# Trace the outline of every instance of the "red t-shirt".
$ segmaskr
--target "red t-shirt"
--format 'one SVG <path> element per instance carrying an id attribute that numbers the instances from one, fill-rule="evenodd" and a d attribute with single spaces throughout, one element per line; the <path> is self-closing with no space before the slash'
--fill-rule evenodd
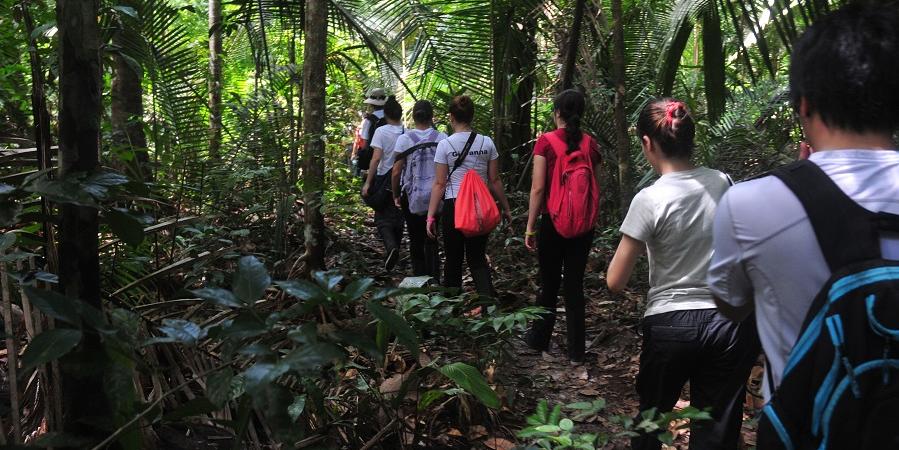
<path id="1" fill-rule="evenodd" d="M 554 166 L 556 158 L 556 154 L 551 145 L 545 133 L 538 138 L 534 148 L 534 155 L 546 157 L 545 194 L 548 198 L 549 192 L 549 188 L 552 184 L 552 178 L 554 171 Z M 593 137 L 585 133 L 582 133 L 582 139 L 588 139 L 589 147 L 591 150 L 591 160 L 595 168 L 601 161 L 601 154 L 598 145 Z M 565 129 L 558 129 L 551 132 L 555 134 L 561 141 L 565 142 Z"/>

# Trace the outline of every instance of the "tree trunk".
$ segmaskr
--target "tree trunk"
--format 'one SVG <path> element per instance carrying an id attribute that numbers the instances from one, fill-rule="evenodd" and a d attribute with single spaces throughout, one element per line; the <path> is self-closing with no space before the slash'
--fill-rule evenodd
<path id="1" fill-rule="evenodd" d="M 128 63 L 127 59 L 120 54 L 116 54 L 113 61 L 114 75 L 111 92 L 111 123 L 113 131 L 113 145 L 130 148 L 134 152 L 136 163 L 133 167 L 135 173 L 130 174 L 133 178 L 141 180 L 149 180 L 151 173 L 147 166 L 149 162 L 146 137 L 144 131 L 142 98 L 143 94 L 141 81 L 142 73 L 142 68 Z M 123 33 L 135 33 L 137 31 L 125 29 L 118 32 L 113 40 L 120 45 Z"/>
<path id="2" fill-rule="evenodd" d="M 570 89 L 573 85 L 580 37 L 585 6 L 585 0 L 577 0 L 576 4 L 567 47 L 565 61 L 562 70 L 562 79 L 561 90 Z"/>
<path id="3" fill-rule="evenodd" d="M 305 35 L 303 70 L 303 107 L 304 159 L 305 241 L 306 250 L 305 255 L 306 271 L 319 270 L 325 268 L 324 255 L 326 240 L 324 231 L 323 202 L 325 147 L 323 138 L 325 133 L 325 64 L 327 41 L 327 14 L 328 2 L 317 0 L 306 0 Z"/>
<path id="4" fill-rule="evenodd" d="M 208 153 L 210 159 L 215 160 L 219 158 L 222 138 L 222 60 L 221 56 L 222 50 L 222 7 L 221 0 L 209 0 L 208 7 L 209 45 L 209 105 L 210 115 Z"/>
<path id="5" fill-rule="evenodd" d="M 294 105 L 295 97 L 294 93 L 299 84 L 296 77 L 296 51 L 297 29 L 296 25 L 291 19 L 291 36 L 288 46 L 288 64 L 290 68 L 290 81 L 288 86 L 287 103 L 289 122 L 289 169 L 288 182 L 291 190 L 295 191 L 298 178 L 298 136 L 299 126 L 295 112 Z"/>
<path id="6" fill-rule="evenodd" d="M 100 31 L 98 21 L 98 0 L 58 0 L 56 6 L 59 46 L 59 129 L 60 177 L 98 170 L 101 107 Z M 106 434 L 97 424 L 108 421 L 111 416 L 103 381 L 103 373 L 98 362 L 103 360 L 104 351 L 97 333 L 87 333 L 73 353 L 64 356 L 61 362 L 63 405 L 64 410 L 63 431 L 82 436 L 101 438 Z M 59 276 L 61 289 L 66 296 L 83 301 L 97 308 L 101 308 L 98 245 L 98 211 L 92 208 L 64 205 L 62 211 L 59 252 L 60 260 Z"/>
<path id="7" fill-rule="evenodd" d="M 50 114 L 47 105 L 42 64 L 37 49 L 35 41 L 31 36 L 35 28 L 33 19 L 30 13 L 28 1 L 21 1 L 22 19 L 28 38 L 29 55 L 32 81 L 31 100 L 34 125 L 34 133 L 37 152 L 37 170 L 44 170 L 52 166 Z M 54 274 L 58 269 L 58 257 L 56 251 L 56 241 L 53 225 L 47 220 L 42 220 L 42 228 L 44 243 L 44 251 L 47 262 L 47 270 Z M 42 196 L 41 201 L 41 210 L 45 217 L 51 217 L 52 210 L 48 200 Z"/>
<path id="8" fill-rule="evenodd" d="M 616 135 L 616 153 L 618 161 L 619 194 L 620 208 L 623 217 L 627 210 L 632 196 L 630 181 L 630 145 L 628 133 L 628 126 L 625 108 L 626 107 L 625 98 L 626 89 L 625 82 L 625 57 L 622 0 L 612 0 L 611 4 L 613 23 L 613 51 L 612 60 L 615 89 L 614 108 L 613 112 Z"/>

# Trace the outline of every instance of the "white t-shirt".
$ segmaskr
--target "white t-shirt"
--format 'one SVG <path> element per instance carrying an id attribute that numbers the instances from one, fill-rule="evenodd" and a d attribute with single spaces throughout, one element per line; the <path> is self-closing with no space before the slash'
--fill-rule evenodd
<path id="1" fill-rule="evenodd" d="M 360 136 L 364 139 L 368 139 L 371 127 L 373 124 L 367 118 L 363 118 L 361 127 Z M 371 113 L 379 119 L 384 118 L 384 113 L 383 109 L 379 110 L 376 110 Z"/>
<path id="2" fill-rule="evenodd" d="M 812 302 L 831 274 L 804 209 L 792 192 L 777 177 L 771 176 L 736 184 L 720 202 L 714 230 L 714 254 L 707 279 L 714 295 L 736 307 L 753 303 L 761 342 L 774 377 L 774 387 L 778 386 L 787 360 Z M 835 150 L 815 153 L 810 158 L 850 197 L 868 210 L 899 214 L 899 151 Z M 881 244 L 884 259 L 899 260 L 899 238 L 888 238 Z"/>
<path id="3" fill-rule="evenodd" d="M 378 165 L 377 172 L 378 175 L 384 175 L 391 171 L 394 163 L 395 157 L 394 148 L 398 138 L 406 131 L 402 125 L 395 125 L 387 124 L 376 129 L 370 147 L 382 149 L 383 153 Z"/>
<path id="4" fill-rule="evenodd" d="M 445 191 L 445 199 L 456 199 L 463 177 L 470 170 L 476 170 L 485 182 L 489 182 L 488 173 L 489 162 L 498 158 L 498 153 L 491 138 L 483 135 L 477 134 L 468 154 L 463 162 L 451 175 Z M 458 132 L 441 141 L 437 146 L 435 158 L 436 163 L 447 164 L 448 172 L 452 171 L 456 160 L 461 154 L 471 132 Z"/>
<path id="5" fill-rule="evenodd" d="M 719 171 L 703 167 L 690 170 L 664 174 L 652 185 L 639 192 L 634 198 L 620 229 L 622 233 L 646 243 L 649 262 L 649 278 L 650 288 L 647 298 L 646 316 L 676 311 L 715 308 L 714 300 L 705 280 L 712 252 L 712 230 L 717 204 L 729 185 L 727 176 Z"/>

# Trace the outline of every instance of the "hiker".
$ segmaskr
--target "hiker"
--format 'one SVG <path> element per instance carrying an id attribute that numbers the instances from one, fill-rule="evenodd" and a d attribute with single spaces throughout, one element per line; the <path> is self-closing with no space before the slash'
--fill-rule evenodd
<path id="1" fill-rule="evenodd" d="M 600 172 L 601 155 L 595 140 L 589 135 L 581 131 L 580 124 L 585 108 L 584 94 L 570 88 L 557 95 L 553 104 L 553 114 L 556 130 L 539 136 L 534 148 L 533 170 L 525 244 L 530 251 L 537 251 L 541 289 L 537 304 L 549 311 L 533 324 L 527 336 L 528 345 L 537 350 L 548 351 L 556 314 L 557 295 L 564 278 L 563 292 L 565 299 L 568 357 L 573 362 L 582 362 L 585 354 L 585 313 L 583 283 L 585 268 L 592 244 L 599 203 L 599 184 L 597 178 Z M 564 207 L 573 205 L 573 211 L 567 211 Z"/>
<path id="2" fill-rule="evenodd" d="M 660 414 L 672 410 L 679 398 L 683 386 L 689 381 L 691 405 L 699 409 L 711 408 L 712 420 L 692 427 L 690 438 L 690 449 L 738 449 L 746 382 L 759 352 L 757 336 L 752 322 L 740 324 L 732 322 L 718 312 L 705 279 L 712 251 L 712 228 L 716 206 L 730 184 L 728 176 L 714 169 L 694 166 L 691 161 L 694 145 L 695 122 L 684 103 L 670 98 L 651 100 L 639 114 L 636 130 L 646 159 L 660 177 L 655 183 L 636 194 L 620 228 L 622 239 L 607 271 L 607 283 L 611 292 L 619 292 L 624 289 L 639 256 L 648 252 L 650 286 L 645 313 L 641 325 L 643 338 L 636 384 L 640 413 L 655 408 Z M 632 439 L 633 449 L 659 449 L 661 444 L 653 434 Z"/>
<path id="3" fill-rule="evenodd" d="M 510 208 L 499 174 L 498 153 L 491 138 L 472 131 L 471 123 L 474 117 L 474 104 L 469 97 L 464 95 L 453 98 L 449 107 L 450 124 L 455 132 L 438 144 L 435 159 L 435 176 L 426 220 L 428 236 L 435 240 L 437 233 L 437 214 L 443 199 L 441 218 L 445 257 L 443 286 L 454 288 L 462 288 L 463 258 L 467 263 L 478 294 L 482 297 L 495 297 L 490 269 L 487 262 L 486 249 L 489 233 L 469 237 L 456 227 L 456 202 L 463 184 L 463 179 L 471 173 L 470 179 L 475 176 L 486 182 L 488 188 L 500 205 L 503 216 L 507 222 L 511 220 Z M 477 212 L 460 209 L 460 215 L 472 214 Z M 489 202 L 496 208 L 492 197 Z"/>
<path id="4" fill-rule="evenodd" d="M 356 163 L 359 174 L 363 171 L 368 171 L 373 153 L 371 145 L 376 130 L 387 123 L 385 118 L 384 107 L 387 100 L 386 92 L 381 88 L 373 88 L 367 93 L 366 98 L 363 103 L 369 106 L 370 112 L 365 115 L 360 126 L 361 130 L 359 139 L 353 153 L 352 158 Z"/>
<path id="5" fill-rule="evenodd" d="M 435 172 L 434 160 L 438 143 L 447 138 L 447 135 L 433 128 L 433 106 L 428 100 L 418 100 L 413 107 L 412 114 L 415 127 L 399 137 L 394 148 L 395 160 L 392 176 L 392 188 L 395 205 L 402 210 L 409 236 L 409 246 L 413 272 L 414 276 L 430 276 L 439 282 L 440 272 L 439 250 L 437 240 L 427 237 L 426 215 L 428 211 Z"/>
<path id="6" fill-rule="evenodd" d="M 896 386 L 898 349 L 895 330 L 897 323 L 899 236 L 899 215 L 899 153 L 892 138 L 899 124 L 899 14 L 895 7 L 850 5 L 817 20 L 795 43 L 791 58 L 789 81 L 790 97 L 807 142 L 800 143 L 801 160 L 763 177 L 737 184 L 721 200 L 714 226 L 714 254 L 707 279 L 721 313 L 735 320 L 755 318 L 767 362 L 763 391 L 766 401 L 758 431 L 759 448 L 898 448 Z M 877 368 L 864 373 L 862 367 Z"/>
<path id="7" fill-rule="evenodd" d="M 393 195 L 391 191 L 391 177 L 394 161 L 394 147 L 399 136 L 404 135 L 405 129 L 401 122 L 402 114 L 402 107 L 392 95 L 387 98 L 383 108 L 386 124 L 377 128 L 370 143 L 373 152 L 365 182 L 362 189 L 362 195 L 365 202 L 375 210 L 375 225 L 385 247 L 385 271 L 392 271 L 399 259 L 399 249 L 402 238 L 404 225 L 401 210 L 393 203 Z"/>

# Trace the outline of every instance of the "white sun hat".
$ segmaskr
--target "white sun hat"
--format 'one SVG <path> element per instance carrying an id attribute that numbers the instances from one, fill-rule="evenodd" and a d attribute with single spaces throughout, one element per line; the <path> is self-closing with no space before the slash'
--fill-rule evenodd
<path id="1" fill-rule="evenodd" d="M 367 94 L 364 103 L 375 106 L 382 106 L 386 103 L 387 95 L 384 89 L 380 88 L 373 88 Z"/>

